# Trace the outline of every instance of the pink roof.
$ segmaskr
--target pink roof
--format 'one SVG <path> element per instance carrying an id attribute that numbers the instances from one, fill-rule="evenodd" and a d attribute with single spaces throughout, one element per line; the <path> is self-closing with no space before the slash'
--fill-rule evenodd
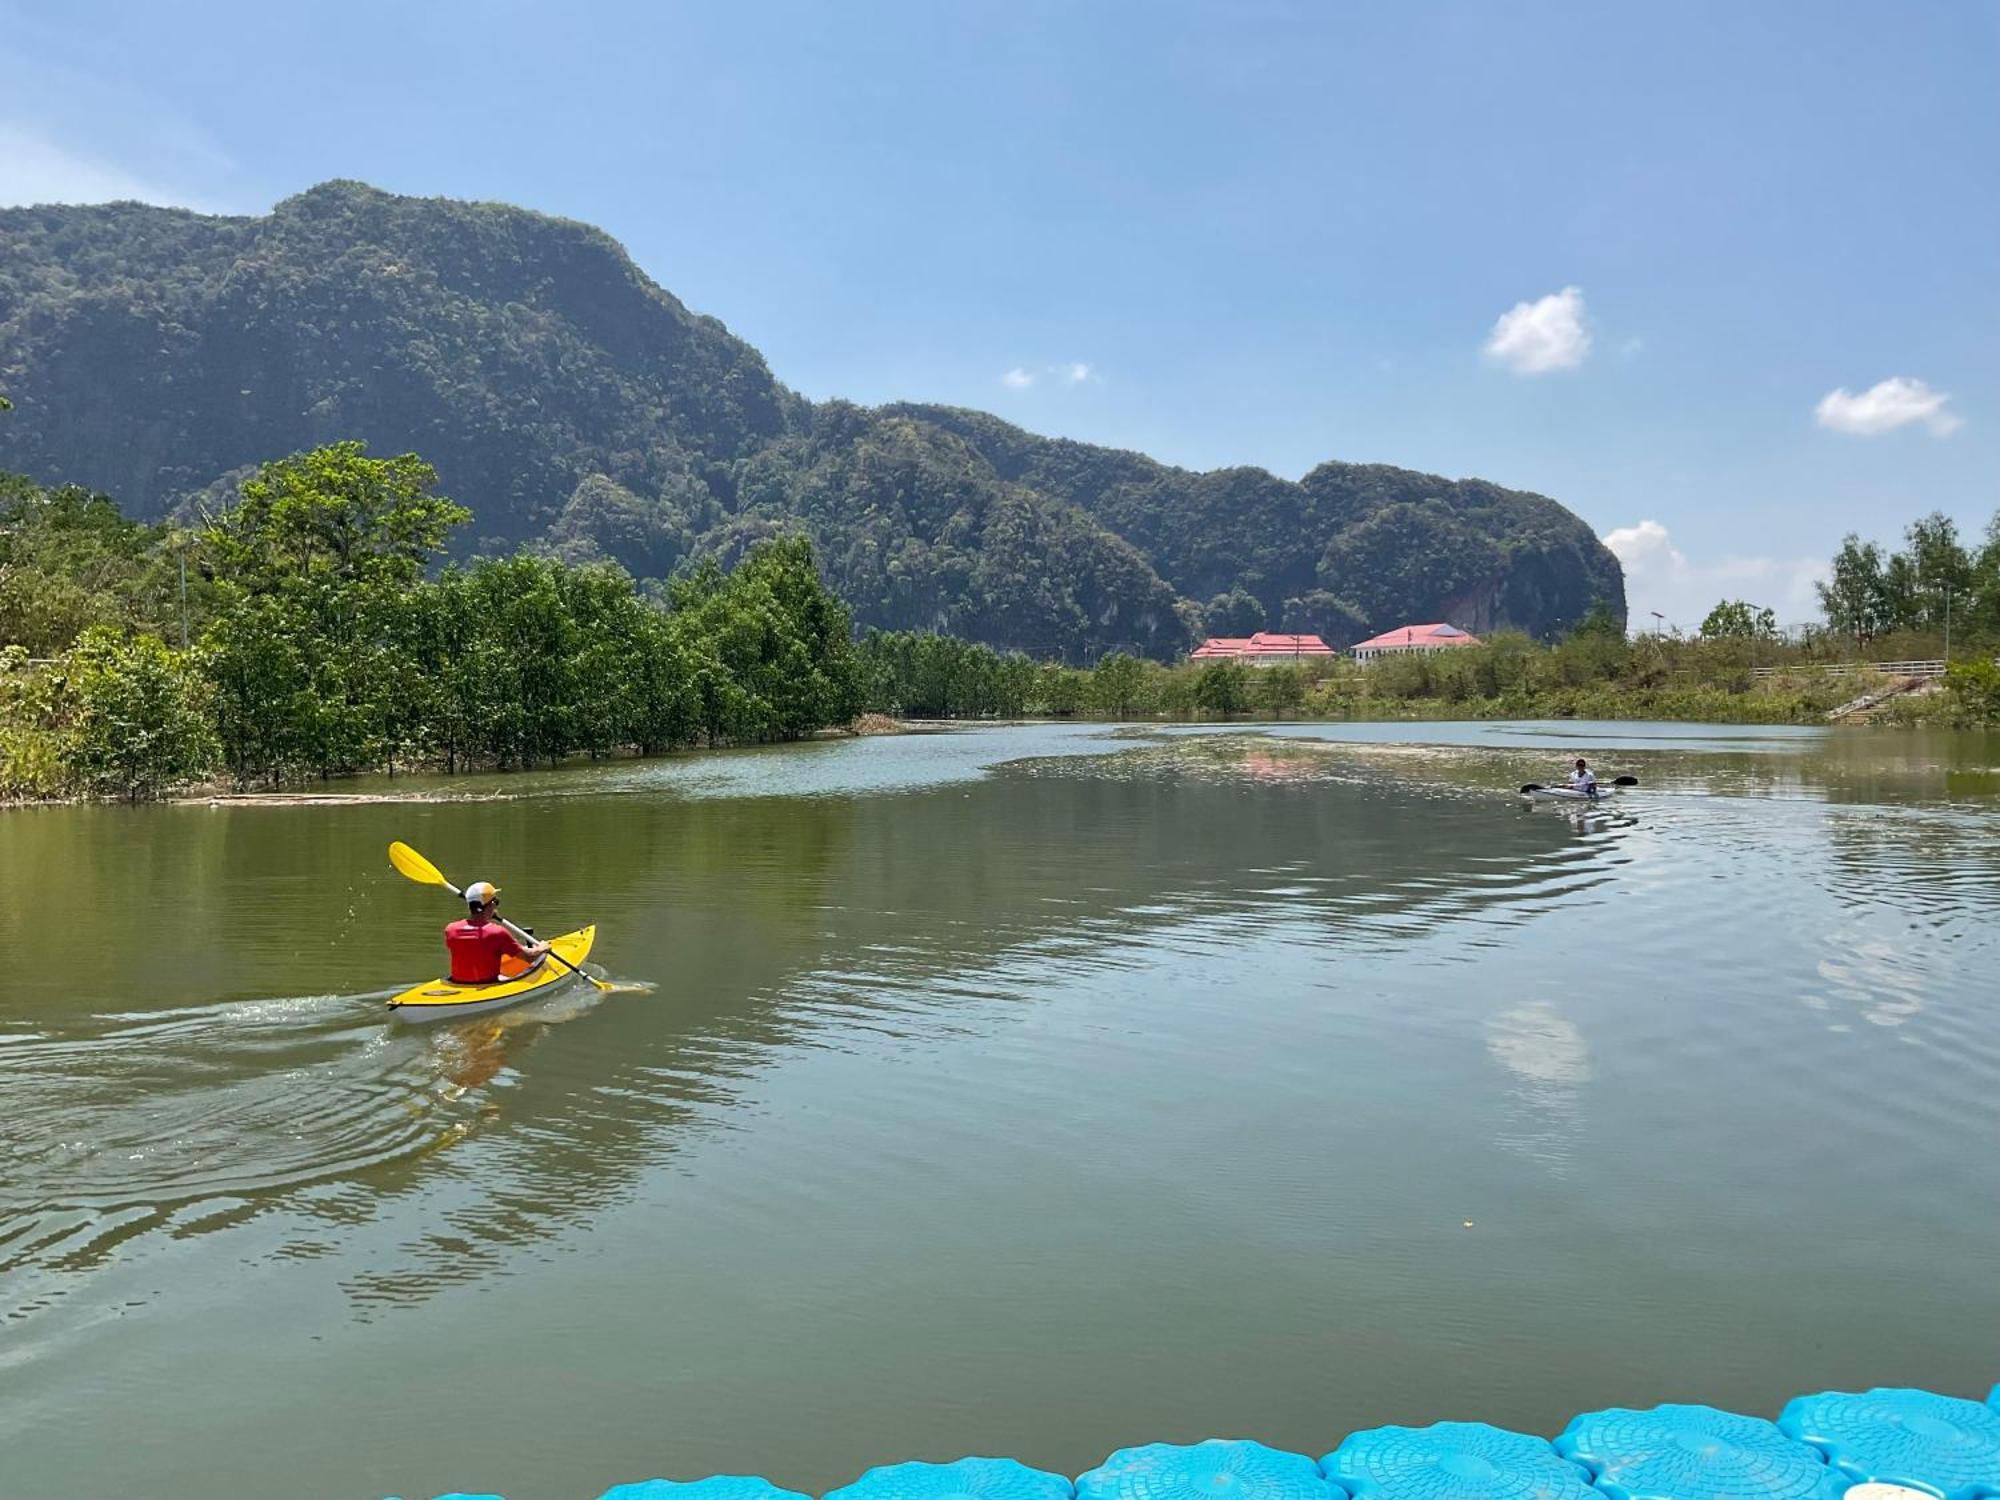
<path id="1" fill-rule="evenodd" d="M 1207 639 L 1192 655 L 1192 659 L 1211 659 L 1273 655 L 1330 656 L 1335 654 L 1318 635 L 1259 632 L 1247 638 L 1215 637 Z"/>
<path id="2" fill-rule="evenodd" d="M 1482 644 L 1478 638 L 1448 623 L 1437 622 L 1401 627 L 1356 644 L 1354 650 L 1469 646 Z"/>
<path id="3" fill-rule="evenodd" d="M 1260 632 L 1250 638 L 1247 649 L 1252 654 L 1279 652 L 1303 654 L 1334 654 L 1317 634 L 1284 634 Z"/>

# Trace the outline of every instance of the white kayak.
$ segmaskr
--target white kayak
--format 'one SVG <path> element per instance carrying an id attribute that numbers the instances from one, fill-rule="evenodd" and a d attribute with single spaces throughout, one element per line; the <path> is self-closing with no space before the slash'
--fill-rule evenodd
<path id="1" fill-rule="evenodd" d="M 1585 803 L 1601 802 L 1626 789 L 1638 786 L 1637 777 L 1622 776 L 1609 783 L 1601 783 L 1594 794 L 1564 786 L 1546 786 L 1531 783 L 1520 787 L 1520 796 L 1533 801 L 1551 801 Z"/>

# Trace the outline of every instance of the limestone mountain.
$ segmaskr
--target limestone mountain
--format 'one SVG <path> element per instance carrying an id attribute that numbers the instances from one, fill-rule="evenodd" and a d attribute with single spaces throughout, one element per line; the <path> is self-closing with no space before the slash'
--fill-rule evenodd
<path id="1" fill-rule="evenodd" d="M 1623 618 L 1623 574 L 1586 525 L 1553 500 L 1476 480 L 1454 481 L 1394 468 L 1326 463 L 1295 484 L 1249 467 L 1195 474 L 1128 452 L 1039 437 L 983 413 L 931 406 L 810 403 L 778 382 L 756 350 L 650 281 L 601 230 L 508 206 L 398 196 L 336 181 L 283 201 L 266 217 L 219 217 L 129 203 L 0 210 L 0 383 L 17 407 L 0 421 L 0 467 L 105 490 L 142 518 L 226 498 L 236 477 L 260 459 L 351 436 L 378 453 L 417 450 L 438 467 L 445 491 L 474 510 L 473 549 L 542 546 L 573 558 L 612 557 L 642 577 L 663 577 L 697 554 L 731 557 L 757 536 L 803 527 L 862 624 L 952 631 L 995 645 L 1080 661 L 1115 648 L 1171 656 L 1203 629 L 1310 628 L 1341 642 L 1414 618 L 1553 634 L 1602 601 Z"/>

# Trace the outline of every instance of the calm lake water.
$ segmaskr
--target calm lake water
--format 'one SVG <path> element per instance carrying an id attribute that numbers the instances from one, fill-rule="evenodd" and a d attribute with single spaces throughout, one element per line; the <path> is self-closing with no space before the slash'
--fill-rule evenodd
<path id="1" fill-rule="evenodd" d="M 2000 1367 L 2000 736 L 1575 724 L 1335 726 L 1209 731 L 1010 726 L 458 782 L 512 799 L 407 805 L 26 809 L 0 822 L 0 1494 L 366 1497 L 492 1487 L 517 1500 L 589 1497 L 616 1480 L 745 1470 L 818 1491 L 883 1461 L 996 1452 L 1076 1473 L 1126 1442 L 1240 1435 L 1318 1455 L 1355 1427 L 1460 1416 L 1551 1432 L 1581 1408 L 1695 1398 L 1768 1414 L 1801 1390 L 1908 1383 L 1979 1396 Z M 395 876 L 383 848 L 403 837 L 456 876 L 500 881 L 510 913 L 548 933 L 595 919 L 605 970 L 650 992 L 561 995 L 500 1016 L 425 1029 L 386 1024 L 382 994 L 435 972 L 450 901 Z M 1644 787 L 1582 821 L 1511 796 L 1580 751 Z"/>

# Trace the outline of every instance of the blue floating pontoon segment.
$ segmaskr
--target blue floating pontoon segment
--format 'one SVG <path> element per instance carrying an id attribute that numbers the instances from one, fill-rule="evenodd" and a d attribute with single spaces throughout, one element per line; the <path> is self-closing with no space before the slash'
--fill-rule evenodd
<path id="1" fill-rule="evenodd" d="M 1386 1426 L 1352 1434 L 1320 1462 L 1323 1475 L 1358 1500 L 1598 1500 L 1587 1471 L 1560 1456 L 1546 1439 L 1478 1423 L 1442 1422 L 1423 1428 Z"/>
<path id="2" fill-rule="evenodd" d="M 1034 1469 L 1011 1459 L 970 1457 L 949 1463 L 908 1462 L 872 1468 L 853 1483 L 828 1493 L 825 1500 L 1071 1500 L 1075 1490 L 1067 1477 Z"/>
<path id="3" fill-rule="evenodd" d="M 658 1479 L 619 1484 L 603 1492 L 599 1500 L 810 1500 L 801 1493 L 780 1488 L 762 1477 L 726 1475 L 709 1477 L 695 1481 L 674 1481 Z"/>
<path id="4" fill-rule="evenodd" d="M 2000 1414 L 1989 1405 L 1908 1388 L 1877 1388 L 1861 1394 L 1830 1392 L 1794 1398 L 1779 1417 L 1781 1431 L 1822 1451 L 1828 1462 L 1854 1480 L 1894 1484 L 1925 1491 L 1946 1500 L 1972 1500 L 1984 1493 L 2000 1493 Z"/>
<path id="5" fill-rule="evenodd" d="M 1194 1445 L 1153 1444 L 1119 1450 L 1076 1481 L 1076 1500 L 1345 1500 L 1345 1493 L 1325 1479 L 1312 1459 L 1250 1441 L 1210 1439 Z"/>
<path id="6" fill-rule="evenodd" d="M 1826 1465 L 1818 1450 L 1785 1435 L 1770 1421 L 1698 1405 L 1664 1405 L 1646 1410 L 1610 1409 L 1578 1415 L 1554 1442 L 1557 1453 L 1589 1469 L 1596 1488 L 1616 1500 L 1837 1500 L 1850 1481 Z"/>

